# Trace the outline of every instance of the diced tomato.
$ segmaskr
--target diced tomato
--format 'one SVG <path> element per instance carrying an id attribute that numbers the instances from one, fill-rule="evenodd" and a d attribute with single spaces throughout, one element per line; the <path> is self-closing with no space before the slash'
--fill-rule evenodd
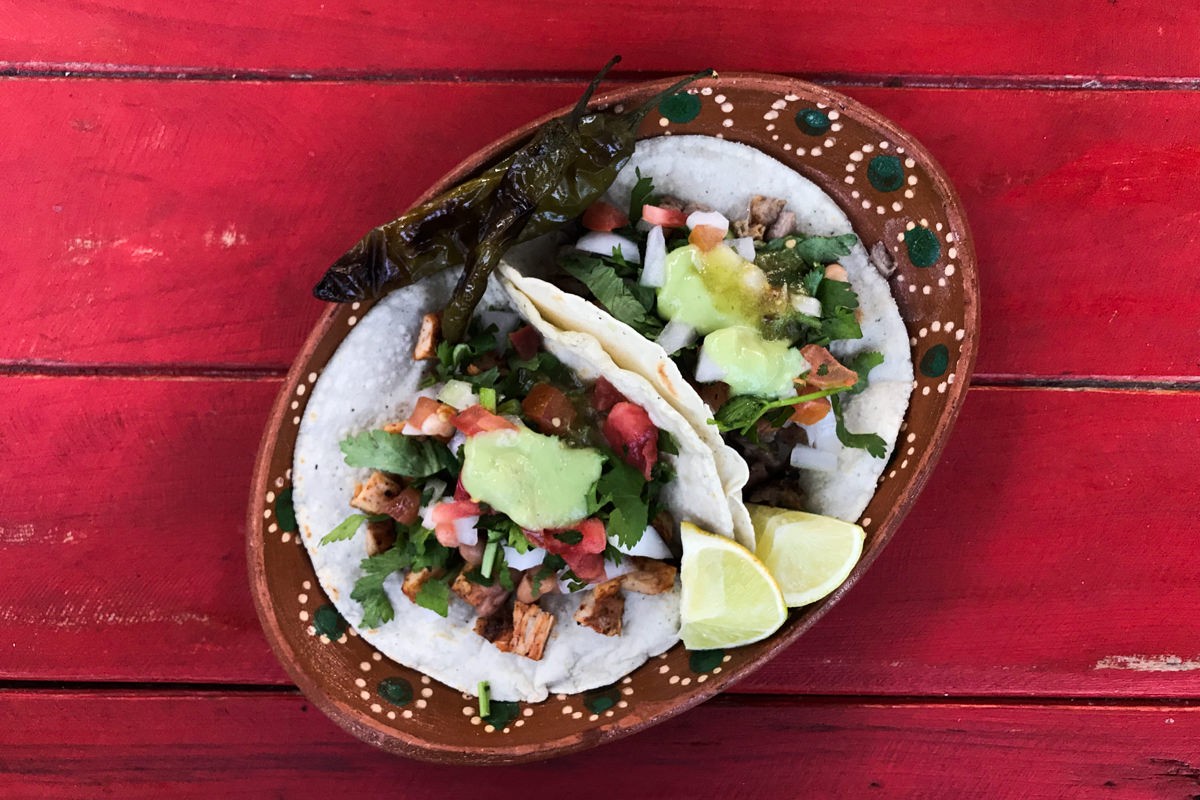
<path id="1" fill-rule="evenodd" d="M 801 348 L 801 354 L 812 369 L 805 377 L 806 382 L 817 390 L 838 387 L 849 387 L 854 385 L 858 379 L 857 373 L 844 366 L 824 347 L 817 345 L 809 344 Z"/>
<path id="2" fill-rule="evenodd" d="M 541 348 L 542 338 L 539 332 L 530 325 L 525 325 L 508 334 L 509 339 L 515 351 L 520 359 L 525 360 L 533 358 Z"/>
<path id="3" fill-rule="evenodd" d="M 591 389 L 591 404 L 594 409 L 601 412 L 606 412 L 619 402 L 626 401 L 625 397 L 602 376 L 593 385 Z"/>
<path id="4" fill-rule="evenodd" d="M 455 547 L 459 544 L 457 532 L 454 524 L 456 520 L 479 516 L 481 512 L 481 506 L 475 502 L 454 500 L 440 502 L 432 507 L 429 513 L 430 519 L 435 525 L 434 531 L 439 543 L 448 547 Z"/>
<path id="5" fill-rule="evenodd" d="M 698 225 L 690 231 L 688 240 L 690 244 L 696 245 L 700 250 L 706 252 L 714 248 L 724 240 L 725 232 L 715 226 L 705 225 Z"/>
<path id="6" fill-rule="evenodd" d="M 789 421 L 803 425 L 813 425 L 823 419 L 831 409 L 831 403 L 827 397 L 814 400 L 806 401 L 795 405 Z"/>
<path id="7" fill-rule="evenodd" d="M 582 216 L 582 223 L 585 228 L 592 231 L 609 232 L 628 224 L 629 220 L 627 215 L 621 210 L 609 203 L 599 200 L 590 205 Z"/>
<path id="8" fill-rule="evenodd" d="M 404 525 L 410 525 L 416 521 L 419 511 L 421 500 L 420 494 L 414 487 L 407 487 L 388 503 L 387 510 L 388 515 L 398 522 Z"/>
<path id="9" fill-rule="evenodd" d="M 646 204 L 642 210 L 642 219 L 651 225 L 660 225 L 664 227 L 682 227 L 686 224 L 687 216 L 682 210 L 669 208 Z"/>
<path id="10" fill-rule="evenodd" d="M 456 501 L 470 501 L 470 496 L 462 482 L 461 475 L 458 479 L 453 495 L 453 499 Z"/>
<path id="11" fill-rule="evenodd" d="M 604 578 L 605 573 L 602 554 L 607 546 L 607 540 L 604 525 L 599 519 L 589 518 L 567 528 L 538 531 L 525 530 L 524 533 L 531 543 L 563 558 L 567 565 L 580 579 L 590 582 Z M 561 540 L 557 535 L 567 531 L 575 531 L 581 534 L 581 540 L 573 545 Z"/>
<path id="12" fill-rule="evenodd" d="M 568 430 L 574 423 L 577 412 L 570 400 L 564 392 L 547 383 L 535 384 L 522 402 L 523 413 L 538 430 L 545 434 L 559 434 Z"/>
<path id="13" fill-rule="evenodd" d="M 416 405 L 407 423 L 425 435 L 448 438 L 454 434 L 454 426 L 451 421 L 455 414 L 455 410 L 450 406 L 439 402 L 428 397 L 423 396 L 418 398 Z"/>
<path id="14" fill-rule="evenodd" d="M 464 410 L 452 418 L 453 425 L 466 436 L 473 436 L 480 433 L 502 430 L 517 430 L 517 426 L 505 418 L 492 413 L 480 405 L 474 405 Z"/>
<path id="15" fill-rule="evenodd" d="M 658 430 L 643 408 L 631 402 L 623 401 L 614 405 L 603 425 L 603 432 L 607 441 L 624 461 L 642 472 L 643 476 L 648 480 L 658 457 L 657 444 Z"/>

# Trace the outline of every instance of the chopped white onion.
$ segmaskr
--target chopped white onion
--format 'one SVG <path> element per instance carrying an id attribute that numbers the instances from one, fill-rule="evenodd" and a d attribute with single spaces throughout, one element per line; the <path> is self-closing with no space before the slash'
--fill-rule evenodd
<path id="1" fill-rule="evenodd" d="M 687 217 L 686 224 L 689 229 L 693 229 L 698 226 L 703 225 L 717 228 L 721 230 L 723 234 L 729 230 L 729 222 L 727 218 L 718 212 L 712 211 L 695 211 Z"/>
<path id="2" fill-rule="evenodd" d="M 402 435 L 409 436 L 418 436 L 425 435 L 423 431 L 420 428 L 413 425 L 406 420 L 401 431 Z"/>
<path id="3" fill-rule="evenodd" d="M 834 453 L 838 452 L 841 446 L 836 433 L 836 422 L 833 415 L 830 411 L 819 421 L 811 425 L 802 425 L 805 431 L 810 446 L 818 450 Z"/>
<path id="4" fill-rule="evenodd" d="M 456 536 L 460 545 L 475 546 L 478 542 L 478 533 L 476 526 L 479 520 L 479 516 L 472 516 L 460 518 L 453 520 L 453 524 Z"/>
<path id="5" fill-rule="evenodd" d="M 793 468 L 814 470 L 826 472 L 836 472 L 838 459 L 836 453 L 817 449 L 803 445 L 798 445 L 793 448 L 790 458 L 790 463 Z"/>
<path id="6" fill-rule="evenodd" d="M 453 379 L 446 382 L 438 394 L 437 400 L 458 410 L 462 410 L 479 403 L 470 383 Z"/>
<path id="7" fill-rule="evenodd" d="M 575 245 L 576 249 L 607 256 L 611 256 L 619 252 L 621 256 L 626 262 L 635 263 L 641 263 L 640 251 L 634 242 L 624 237 L 608 232 L 590 232 L 579 239 Z"/>
<path id="8" fill-rule="evenodd" d="M 695 369 L 695 380 L 700 383 L 706 383 L 725 380 L 726 375 L 724 368 L 715 361 L 711 359 L 702 345 Z"/>
<path id="9" fill-rule="evenodd" d="M 526 570 L 538 566 L 543 562 L 548 552 L 541 548 L 532 547 L 525 553 L 520 553 L 514 548 L 504 545 L 503 550 L 506 565 L 517 570 Z"/>
<path id="10" fill-rule="evenodd" d="M 606 559 L 604 563 L 605 575 L 606 580 L 611 580 L 634 571 L 634 567 L 632 562 L 629 558 L 622 557 L 621 561 L 615 564 Z"/>
<path id="11" fill-rule="evenodd" d="M 430 492 L 430 506 L 436 504 L 444 495 L 448 487 L 446 482 L 440 479 L 432 478 L 426 481 L 425 486 Z M 433 526 L 425 526 L 431 529 Z"/>
<path id="12" fill-rule="evenodd" d="M 732 240 L 729 244 L 743 259 L 752 263 L 754 262 L 756 255 L 756 251 L 754 245 L 754 240 L 750 237 L 740 237 Z"/>
<path id="13" fill-rule="evenodd" d="M 623 546 L 616 537 L 609 537 L 609 542 L 618 550 L 624 554 L 631 556 L 640 556 L 649 558 L 660 559 L 670 558 L 672 554 L 659 533 L 653 526 L 647 526 L 640 540 L 631 547 Z"/>
<path id="14" fill-rule="evenodd" d="M 465 443 L 467 437 L 460 431 L 456 431 L 448 443 L 448 447 L 453 454 L 457 455 Z"/>
<path id="15" fill-rule="evenodd" d="M 819 300 L 811 296 L 800 294 L 792 294 L 790 298 L 791 305 L 795 311 L 815 317 L 820 317 L 822 313 L 822 306 Z"/>
<path id="16" fill-rule="evenodd" d="M 422 527 L 428 530 L 434 530 L 436 525 L 432 517 L 432 511 L 438 504 L 437 500 L 433 500 L 425 507 L 420 510 L 420 516 Z"/>
<path id="17" fill-rule="evenodd" d="M 665 235 L 661 226 L 653 226 L 647 237 L 646 250 L 642 273 L 639 278 L 639 282 L 643 285 L 658 288 L 665 282 L 665 270 L 666 250 Z"/>
<path id="18" fill-rule="evenodd" d="M 678 320 L 670 320 L 662 331 L 656 341 L 668 354 L 672 354 L 692 343 L 697 335 L 696 329 Z"/>

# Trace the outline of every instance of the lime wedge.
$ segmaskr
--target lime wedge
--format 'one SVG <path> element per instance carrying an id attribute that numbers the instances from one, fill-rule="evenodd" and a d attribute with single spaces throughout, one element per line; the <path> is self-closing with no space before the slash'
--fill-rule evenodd
<path id="1" fill-rule="evenodd" d="M 802 512 L 749 505 L 757 540 L 757 555 L 765 564 L 781 587 L 788 607 L 810 604 L 825 597 L 844 582 L 861 556 L 865 538 L 864 531 L 860 526 L 829 517 Z"/>
<path id="2" fill-rule="evenodd" d="M 735 647 L 764 639 L 779 628 L 787 619 L 787 609 L 781 591 L 765 565 L 749 551 L 731 539 L 711 534 L 685 522 L 680 529 L 683 554 L 681 565 L 681 637 L 686 648 L 693 650 Z"/>

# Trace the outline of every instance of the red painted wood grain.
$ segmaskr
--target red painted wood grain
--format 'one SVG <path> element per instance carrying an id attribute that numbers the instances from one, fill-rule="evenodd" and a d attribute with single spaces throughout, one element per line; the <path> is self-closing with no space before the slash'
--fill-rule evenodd
<path id="1" fill-rule="evenodd" d="M 292 695 L 19 691 L 0 694 L 0 793 L 13 797 L 68 798 L 104 794 L 122 797 L 324 797 L 346 793 L 424 798 L 490 797 L 537 793 L 577 798 L 650 797 L 989 797 L 997 800 L 1039 798 L 1187 798 L 1196 793 L 1200 773 L 1195 744 L 1200 738 L 1200 709 L 1164 706 L 1125 707 L 872 704 L 719 699 L 643 734 L 590 751 L 539 764 L 481 769 L 430 765 L 391 756 L 349 738 L 302 699 Z"/>
<path id="2" fill-rule="evenodd" d="M 208 83 L 26 80 L 0 83 L 0 123 L 11 135 L 0 155 L 0 171 L 18 190 L 1 195 L 0 263 L 10 265 L 0 297 L 0 362 L 37 362 L 215 365 L 279 369 L 288 364 L 321 307 L 308 293 L 323 268 L 370 226 L 390 218 L 461 158 L 511 128 L 572 99 L 577 86 L 553 84 Z M 1200 375 L 1200 295 L 1191 289 L 1200 207 L 1200 151 L 1193 142 L 1200 94 L 1152 92 L 1046 92 L 853 89 L 849 92 L 899 122 L 925 142 L 946 167 L 964 199 L 978 241 L 985 325 L 977 370 L 983 375 L 1176 377 Z"/>
<path id="3" fill-rule="evenodd" d="M 894 541 L 842 603 L 785 654 L 738 686 L 738 691 L 829 694 L 1200 697 L 1200 613 L 1195 590 L 1200 580 L 1193 530 L 1200 499 L 1190 488 L 1200 469 L 1200 453 L 1182 432 L 1200 424 L 1200 394 L 973 389 L 939 468 Z M 235 381 L 0 378 L 0 415 L 12 424 L 0 441 L 0 460 L 21 466 L 22 479 L 0 482 L 0 642 L 11 642 L 0 662 L 0 678 L 38 680 L 286 682 L 261 636 L 246 588 L 242 521 L 255 451 L 276 381 Z"/>
<path id="4" fill-rule="evenodd" d="M 549 72 L 591 73 L 615 52 L 624 53 L 628 70 L 686 72 L 702 67 L 802 73 L 1196 76 L 1194 34 L 1200 24 L 1200 10 L 1189 4 L 1155 5 L 1077 0 L 1029 5 L 999 4 L 979 0 L 950 4 L 927 0 L 906 4 L 867 0 L 849 12 L 833 3 L 791 5 L 752 0 L 736 4 L 704 2 L 687 6 L 630 2 L 570 3 L 542 0 L 500 5 L 485 2 L 327 3 L 237 2 L 164 6 L 151 0 L 116 0 L 75 4 L 34 1 L 6 3 L 4 62 L 34 66 L 148 66 L 166 70 L 270 70 L 286 74 L 405 71 L 442 74 Z"/>

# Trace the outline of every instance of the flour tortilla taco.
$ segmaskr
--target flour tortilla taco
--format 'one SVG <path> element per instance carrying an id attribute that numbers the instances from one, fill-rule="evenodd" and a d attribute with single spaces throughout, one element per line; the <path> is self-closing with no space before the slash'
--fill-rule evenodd
<path id="1" fill-rule="evenodd" d="M 678 641 L 677 530 L 684 520 L 729 537 L 733 532 L 732 511 L 710 448 L 684 417 L 642 375 L 617 366 L 591 334 L 560 330 L 504 279 L 492 278 L 462 343 L 438 342 L 437 315 L 451 301 L 456 274 L 447 271 L 389 293 L 354 326 L 322 372 L 303 415 L 293 458 L 294 503 L 303 539 L 322 587 L 348 622 L 382 654 L 472 695 L 485 680 L 494 699 L 538 701 L 552 692 L 573 693 L 609 684 Z"/>
<path id="2" fill-rule="evenodd" d="M 595 336 L 620 367 L 639 373 L 688 420 L 712 450 L 727 494 L 731 497 L 739 541 L 753 549 L 753 531 L 737 508 L 745 501 L 806 510 L 855 522 L 863 512 L 893 449 L 911 393 L 913 373 L 907 333 L 887 281 L 855 234 L 845 213 L 819 187 L 780 162 L 751 147 L 710 137 L 679 135 L 642 140 L 602 200 L 584 213 L 576 238 L 562 237 L 554 266 L 530 253 L 513 252 L 503 272 L 555 326 Z"/>

